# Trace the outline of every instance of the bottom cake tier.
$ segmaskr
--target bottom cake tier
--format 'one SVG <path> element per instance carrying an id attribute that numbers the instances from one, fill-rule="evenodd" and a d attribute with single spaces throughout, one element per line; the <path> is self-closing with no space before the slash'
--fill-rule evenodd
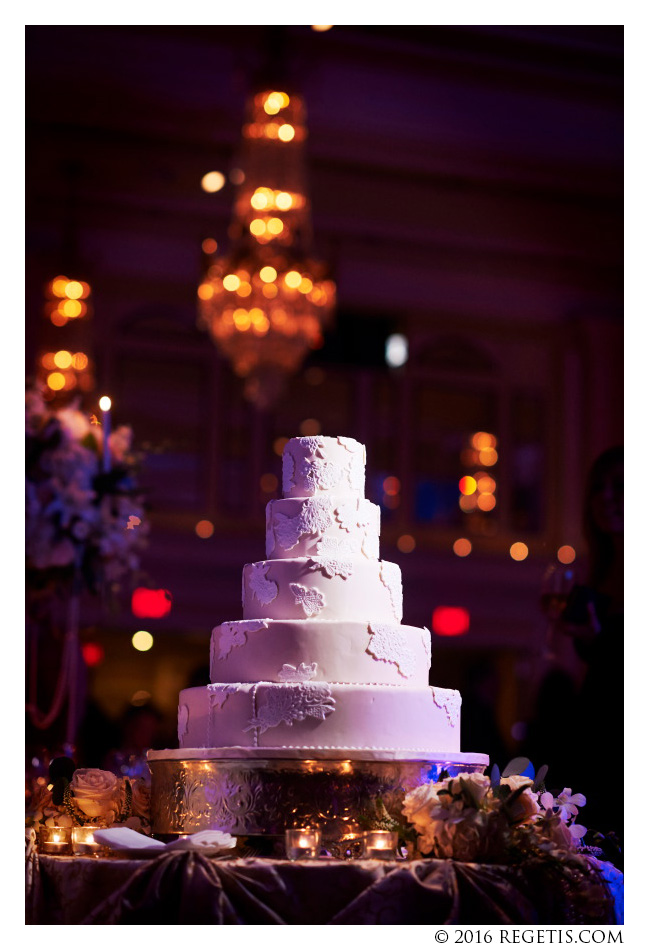
<path id="1" fill-rule="evenodd" d="M 385 750 L 394 756 L 402 752 L 427 754 L 432 749 L 456 754 L 460 749 L 460 716 L 461 696 L 457 691 L 435 687 L 417 688 L 371 684 L 357 685 L 319 682 L 264 683 L 214 684 L 182 690 L 179 697 L 178 732 L 180 749 L 193 748 L 235 747 L 255 749 L 298 750 L 306 755 L 326 750 Z"/>

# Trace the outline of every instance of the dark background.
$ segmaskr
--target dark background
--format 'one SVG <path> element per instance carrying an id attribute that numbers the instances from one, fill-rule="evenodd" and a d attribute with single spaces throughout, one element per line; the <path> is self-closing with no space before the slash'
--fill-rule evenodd
<path id="1" fill-rule="evenodd" d="M 94 312 L 85 332 L 97 369 L 97 392 L 112 395 L 114 424 L 129 423 L 146 455 L 140 478 L 147 491 L 152 528 L 138 583 L 171 590 L 174 607 L 164 620 L 139 621 L 130 612 L 127 590 L 116 613 L 90 601 L 84 606 L 83 637 L 104 647 L 104 661 L 88 670 L 89 697 L 101 715 L 119 717 L 137 692 L 148 694 L 163 716 L 158 742 L 175 744 L 176 693 L 207 665 L 210 629 L 222 620 L 239 618 L 242 563 L 263 558 L 265 494 L 259 478 L 281 471 L 273 440 L 299 434 L 304 419 L 317 419 L 323 434 L 353 436 L 368 445 L 367 497 L 380 503 L 385 475 L 397 475 L 402 486 L 400 507 L 382 512 L 382 556 L 403 567 L 405 623 L 428 626 L 438 605 L 462 606 L 471 613 L 470 631 L 461 637 L 433 637 L 432 683 L 463 689 L 466 715 L 463 748 L 499 755 L 523 748 L 539 682 L 549 667 L 542 657 L 546 622 L 539 608 L 540 578 L 561 544 L 575 546 L 580 571 L 585 558 L 580 526 L 584 475 L 597 453 L 622 439 L 622 228 L 623 40 L 621 27 L 336 27 L 322 34 L 301 26 L 270 33 L 266 27 L 33 27 L 26 28 L 27 374 L 52 336 L 43 314 L 44 286 L 60 271 L 91 283 Z M 271 50 L 277 67 L 304 95 L 308 112 L 308 168 L 317 253 L 331 264 L 338 289 L 337 323 L 271 412 L 260 415 L 243 400 L 241 384 L 196 322 L 196 289 L 202 273 L 201 241 L 213 236 L 225 250 L 234 192 L 232 184 L 212 196 L 199 187 L 205 172 L 236 167 L 245 98 Z M 497 508 L 484 519 L 461 513 L 457 505 L 460 454 L 470 433 L 483 429 L 498 435 Z M 392 371 L 383 362 L 384 338 L 395 330 L 408 336 L 411 357 L 405 367 Z M 494 713 L 498 736 L 482 738 L 469 713 L 478 693 Z M 577 681 L 582 671 L 567 643 L 555 663 Z M 143 625 L 155 636 L 149 653 L 133 651 L 129 638 Z M 472 539 L 472 555 L 458 559 L 451 548 L 458 536 Z M 508 553 L 515 540 L 529 545 L 529 558 L 515 563 Z M 193 530 L 201 518 L 214 522 L 214 536 L 202 541 Z M 396 541 L 406 533 L 417 541 L 412 553 L 400 553 Z"/>

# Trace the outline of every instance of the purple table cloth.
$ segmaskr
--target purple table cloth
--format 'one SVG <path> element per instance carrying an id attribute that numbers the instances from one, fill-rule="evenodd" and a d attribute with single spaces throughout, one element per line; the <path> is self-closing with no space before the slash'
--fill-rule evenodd
<path id="1" fill-rule="evenodd" d="M 433 860 L 405 862 L 362 861 L 354 862 L 330 860 L 295 862 L 256 858 L 209 859 L 196 852 L 174 852 L 149 860 L 46 856 L 31 851 L 27 857 L 27 924 L 521 924 L 622 923 L 618 900 L 622 875 L 612 866 L 584 858 L 586 873 L 576 873 L 571 881 L 553 873 L 545 862 L 531 862 L 520 868 Z"/>

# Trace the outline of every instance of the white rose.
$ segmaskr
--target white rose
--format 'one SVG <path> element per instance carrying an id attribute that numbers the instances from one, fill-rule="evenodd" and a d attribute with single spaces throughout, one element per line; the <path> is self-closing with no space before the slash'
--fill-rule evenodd
<path id="1" fill-rule="evenodd" d="M 455 795 L 462 794 L 462 788 L 460 778 L 467 787 L 476 803 L 480 804 L 487 794 L 491 786 L 491 782 L 489 777 L 480 773 L 461 773 L 451 781 L 451 794 Z"/>
<path id="2" fill-rule="evenodd" d="M 90 818 L 108 817 L 117 810 L 117 801 L 120 795 L 120 780 L 111 772 L 99 769 L 78 769 L 74 773 L 70 784 L 76 805 Z"/>
<path id="3" fill-rule="evenodd" d="M 507 777 L 501 777 L 500 784 L 508 787 L 512 792 L 523 786 L 533 786 L 533 779 L 527 776 L 521 775 L 512 775 Z"/>
<path id="4" fill-rule="evenodd" d="M 402 811 L 418 832 L 424 832 L 429 824 L 431 819 L 430 815 L 433 808 L 440 805 L 436 792 L 439 786 L 432 782 L 426 785 L 419 786 L 411 791 L 405 796 Z"/>

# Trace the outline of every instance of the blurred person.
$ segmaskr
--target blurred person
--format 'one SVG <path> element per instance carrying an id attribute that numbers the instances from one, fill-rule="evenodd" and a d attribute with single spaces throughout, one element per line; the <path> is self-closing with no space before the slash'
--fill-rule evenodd
<path id="1" fill-rule="evenodd" d="M 623 678 L 623 552 L 623 447 L 614 447 L 603 452 L 593 463 L 588 477 L 584 504 L 583 529 L 588 549 L 588 572 L 585 584 L 576 584 L 570 592 L 566 606 L 557 622 L 558 631 L 572 640 L 576 653 L 585 665 L 585 674 L 579 693 L 572 735 L 573 767 L 570 777 L 574 791 L 581 791 L 588 797 L 583 816 L 584 824 L 604 833 L 613 830 L 620 835 L 622 828 L 621 804 L 622 800 L 624 719 L 623 714 L 624 687 Z M 609 786 L 614 783 L 615 795 L 611 796 Z"/>

